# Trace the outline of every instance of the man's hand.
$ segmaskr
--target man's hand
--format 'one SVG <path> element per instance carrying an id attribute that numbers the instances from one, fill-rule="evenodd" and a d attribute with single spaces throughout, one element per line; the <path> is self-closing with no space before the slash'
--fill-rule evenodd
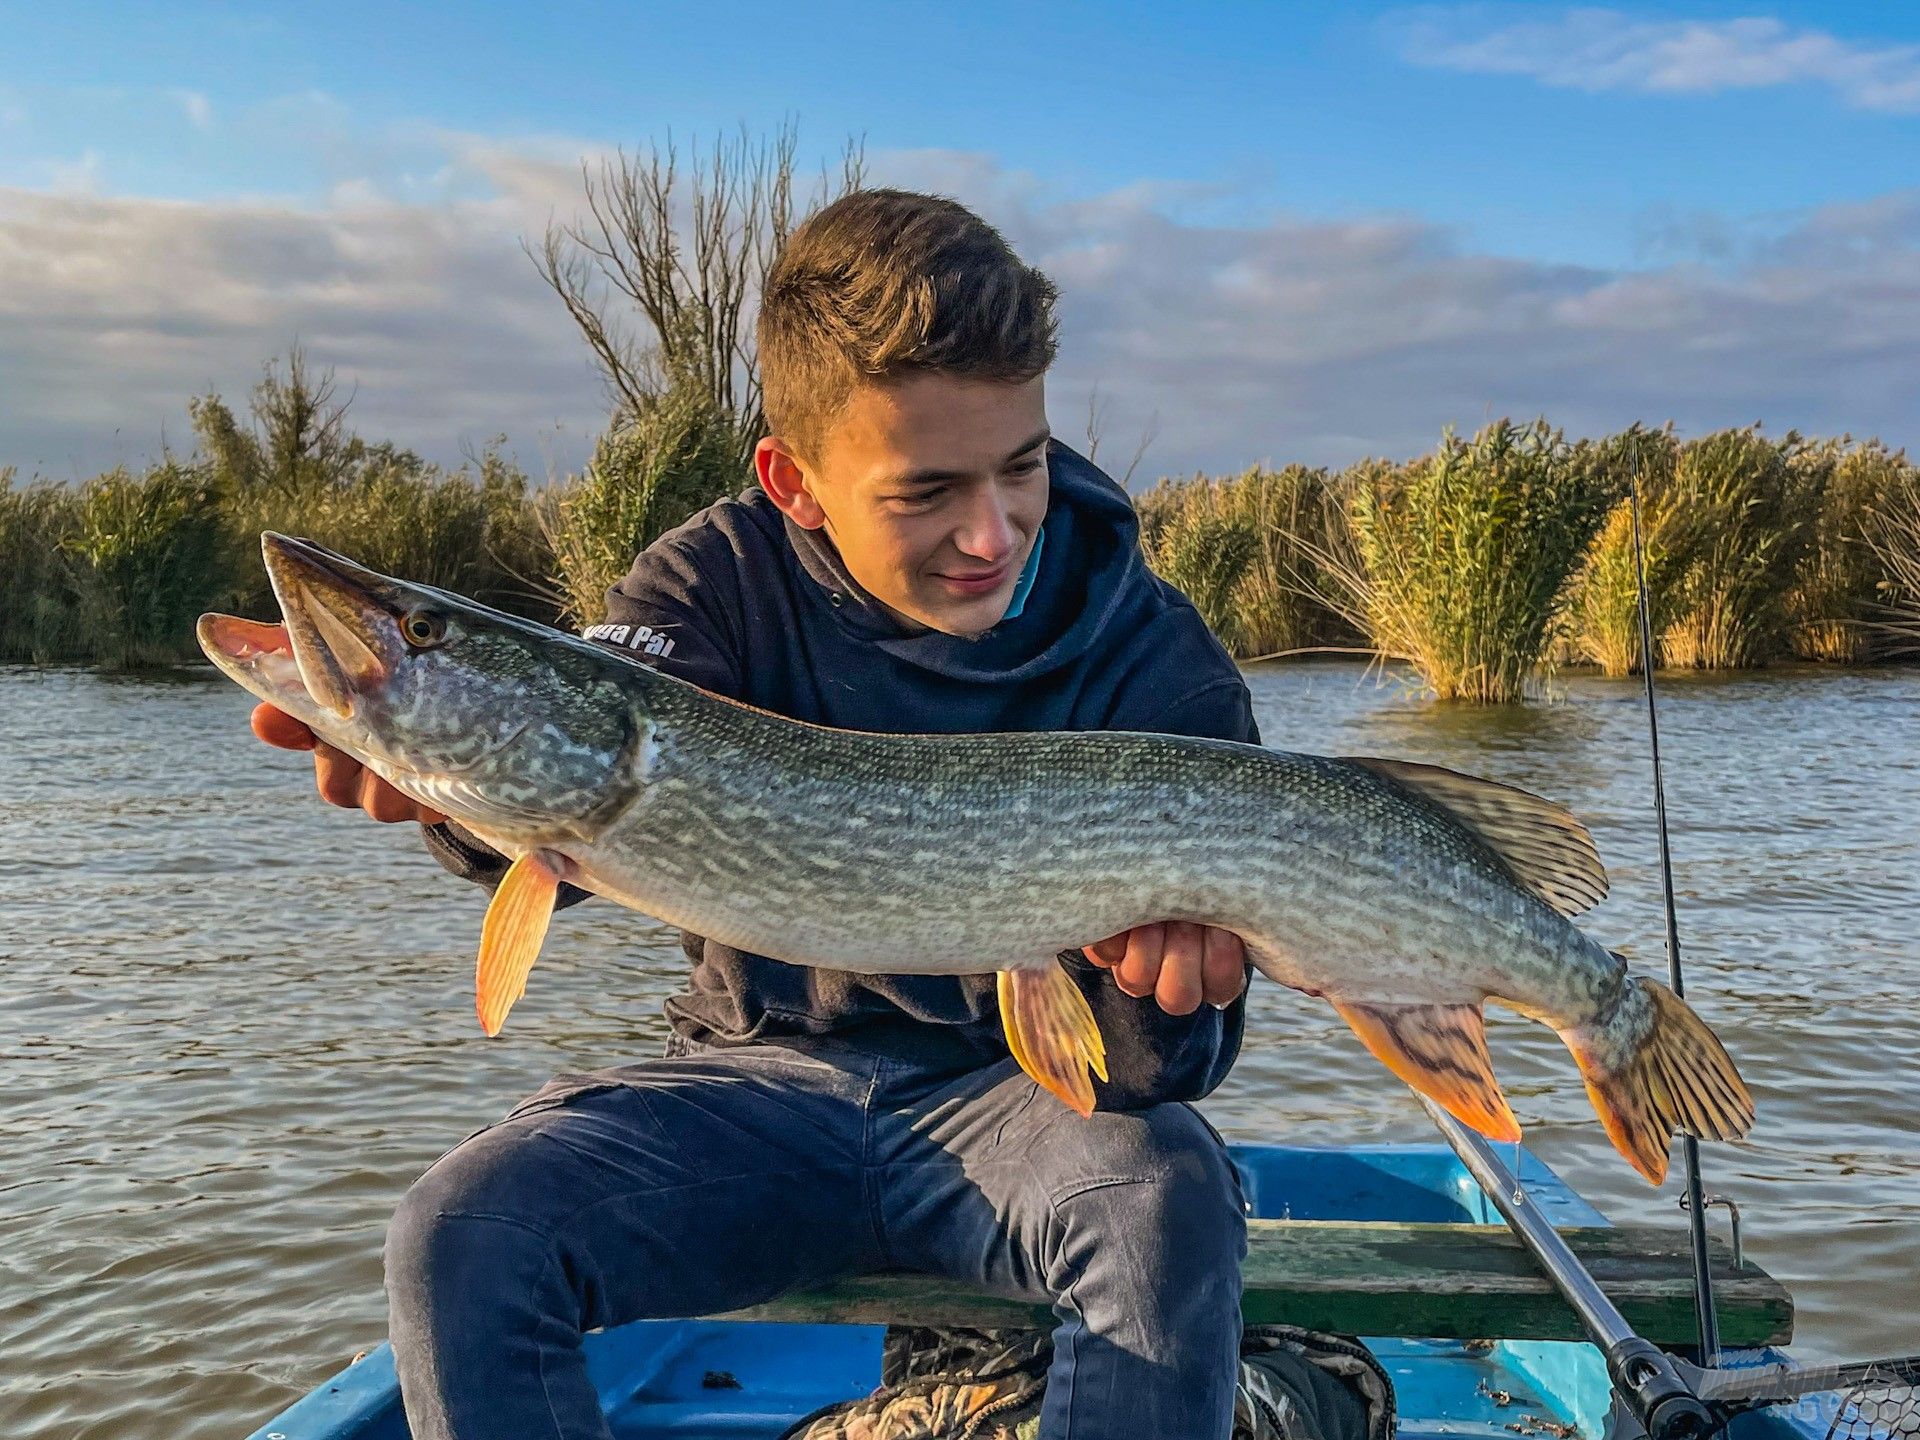
<path id="1" fill-rule="evenodd" d="M 447 818 L 406 796 L 344 752 L 318 741 L 308 726 L 276 707 L 262 702 L 252 712 L 251 727 L 258 738 L 279 748 L 313 751 L 317 787 L 323 799 L 342 808 L 360 808 L 372 818 L 389 824 L 409 820 L 435 824 Z"/>
<path id="2" fill-rule="evenodd" d="M 1170 921 L 1141 926 L 1083 948 L 1089 960 L 1112 971 L 1117 986 L 1126 994 L 1140 999 L 1152 995 L 1169 1014 L 1186 1015 L 1197 1010 L 1202 1001 L 1221 1008 L 1235 1000 L 1245 988 L 1245 949 L 1240 937 L 1229 931 L 1185 921 Z"/>

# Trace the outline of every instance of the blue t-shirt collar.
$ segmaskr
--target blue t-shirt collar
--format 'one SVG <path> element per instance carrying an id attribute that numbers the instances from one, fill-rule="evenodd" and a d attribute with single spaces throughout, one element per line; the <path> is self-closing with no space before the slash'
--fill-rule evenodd
<path id="1" fill-rule="evenodd" d="M 1045 539 L 1045 527 L 1044 523 L 1036 533 L 1035 540 L 1028 559 L 1024 566 L 1003 619 L 1011 619 L 1020 615 L 1037 578 L 1041 554 Z"/>

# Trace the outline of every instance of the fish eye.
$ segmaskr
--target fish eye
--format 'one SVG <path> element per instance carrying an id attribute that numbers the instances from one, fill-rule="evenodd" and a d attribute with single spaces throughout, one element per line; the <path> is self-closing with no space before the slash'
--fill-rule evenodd
<path id="1" fill-rule="evenodd" d="M 447 627 L 445 617 L 431 610 L 417 609 L 408 612 L 400 618 L 399 627 L 403 636 L 409 644 L 417 648 L 428 648 L 438 644 L 445 638 Z"/>

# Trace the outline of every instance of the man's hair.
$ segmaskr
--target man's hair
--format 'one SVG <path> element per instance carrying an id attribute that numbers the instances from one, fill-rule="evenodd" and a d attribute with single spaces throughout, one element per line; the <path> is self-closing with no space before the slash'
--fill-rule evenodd
<path id="1" fill-rule="evenodd" d="M 769 429 L 810 460 L 817 460 L 823 435 L 859 383 L 883 383 L 919 372 L 1020 383 L 1046 372 L 1056 353 L 1055 287 L 1044 274 L 1020 261 L 996 229 L 946 196 L 876 188 L 847 195 L 813 214 L 790 234 L 766 277 L 757 325 L 758 362 Z"/>

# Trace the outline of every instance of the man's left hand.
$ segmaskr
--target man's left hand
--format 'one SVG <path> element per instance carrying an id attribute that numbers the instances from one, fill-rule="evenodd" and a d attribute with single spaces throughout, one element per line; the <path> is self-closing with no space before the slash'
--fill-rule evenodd
<path id="1" fill-rule="evenodd" d="M 1205 1002 L 1221 1008 L 1234 1001 L 1245 989 L 1245 952 L 1242 940 L 1232 932 L 1181 920 L 1144 925 L 1083 948 L 1090 961 L 1112 971 L 1117 987 L 1135 998 L 1154 997 L 1164 1010 L 1173 1015 L 1189 1015 Z"/>

